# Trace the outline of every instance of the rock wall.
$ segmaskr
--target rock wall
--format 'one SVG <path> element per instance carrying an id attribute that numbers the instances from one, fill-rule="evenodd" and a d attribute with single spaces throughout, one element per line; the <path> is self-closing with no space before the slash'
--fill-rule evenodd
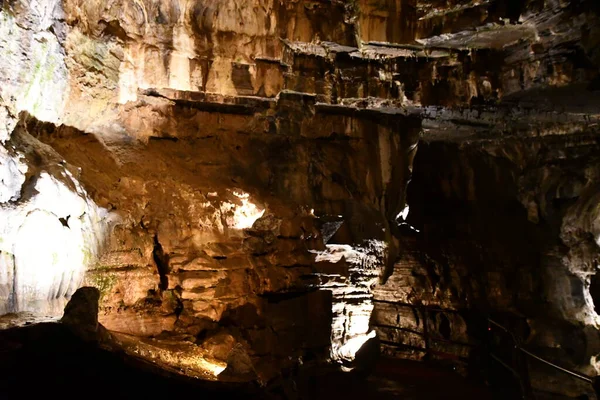
<path id="1" fill-rule="evenodd" d="M 420 358 L 425 355 L 426 342 L 442 358 L 460 357 L 465 364 L 478 356 L 485 339 L 488 324 L 485 318 L 490 317 L 509 327 L 523 339 L 530 350 L 560 365 L 594 375 L 595 358 L 598 351 L 598 318 L 590 291 L 590 278 L 595 274 L 598 251 L 592 231 L 595 212 L 581 212 L 582 207 L 591 207 L 598 188 L 596 150 L 598 143 L 593 134 L 587 132 L 571 136 L 568 140 L 553 137 L 522 139 L 513 138 L 457 145 L 437 142 L 421 146 L 414 165 L 415 172 L 407 200 L 412 204 L 407 223 L 416 228 L 401 241 L 401 256 L 387 282 L 375 290 L 374 322 L 389 354 Z M 577 395 L 592 389 L 549 370 L 537 375 L 536 368 L 541 367 L 532 361 L 532 378 L 535 387 L 542 390 Z"/>
<path id="2" fill-rule="evenodd" d="M 2 5 L 0 24 L 0 47 L 2 51 L 2 72 L 0 72 L 0 79 L 3 83 L 0 104 L 0 139 L 3 143 L 8 139 L 16 124 L 16 118 L 19 112 L 25 110 L 42 119 L 58 123 L 62 114 L 68 94 L 68 73 L 65 61 L 65 53 L 62 44 L 66 27 L 62 19 L 62 5 L 60 1 L 33 1 Z M 53 93 L 53 101 L 45 101 L 44 96 L 48 93 Z"/>
<path id="3" fill-rule="evenodd" d="M 99 204 L 122 217 L 111 235 L 111 241 L 98 263 L 87 273 L 87 282 L 102 289 L 100 321 L 109 329 L 139 336 L 176 335 L 209 346 L 223 345 L 211 337 L 232 333 L 238 342 L 247 343 L 257 357 L 274 357 L 263 346 L 289 346 L 284 332 L 253 328 L 255 321 L 277 305 L 290 302 L 324 286 L 339 287 L 341 291 L 334 290 L 334 342 L 340 345 L 369 331 L 370 282 L 377 279 L 392 242 L 386 214 L 394 215 L 403 198 L 409 158 L 405 150 L 417 141 L 418 125 L 414 118 L 398 115 L 384 118 L 372 113 L 347 113 L 316 107 L 313 96 L 290 94 L 265 104 L 250 100 L 229 106 L 215 104 L 216 110 L 203 111 L 204 101 L 165 98 L 166 93 L 152 93 L 147 103 L 134 106 L 128 119 L 136 123 L 149 114 L 164 115 L 149 131 L 137 130 L 145 143 L 120 144 L 110 155 L 98 141 L 75 129 L 31 122 L 38 138 L 59 151 L 68 162 L 82 166 L 81 181 L 96 198 Z M 331 309 L 331 303 L 308 306 L 307 321 L 317 324 L 313 309 Z M 324 239 L 322 232 L 328 232 L 332 217 L 344 223 Z M 327 340 L 318 344 L 327 351 L 330 327 L 323 331 Z M 356 261 L 336 249 L 356 254 Z M 285 322 L 296 327 L 299 316 Z M 324 323 L 331 327 L 331 315 Z M 162 136 L 153 136 L 158 128 Z"/>
<path id="4" fill-rule="evenodd" d="M 85 270 L 101 252 L 105 241 L 110 217 L 105 209 L 98 207 L 79 183 L 76 177 L 80 172 L 66 163 L 52 148 L 44 145 L 30 135 L 24 126 L 18 125 L 9 140 L 4 143 L 1 160 L 3 171 L 0 211 L 2 219 L 0 249 L 0 309 L 2 313 L 25 311 L 33 311 L 45 314 L 60 315 L 68 299 L 83 282 Z"/>
<path id="5" fill-rule="evenodd" d="M 11 222 L 0 226 L 0 308 L 4 311 L 31 309 L 48 312 L 84 283 L 100 288 L 100 321 L 137 354 L 192 375 L 218 379 L 271 381 L 302 363 L 330 359 L 352 369 L 355 352 L 377 331 L 387 355 L 420 358 L 419 347 L 468 359 L 478 344 L 481 317 L 491 314 L 523 322 L 531 346 L 588 374 L 596 374 L 597 317 L 593 304 L 597 251 L 597 159 L 598 7 L 594 1 L 422 1 L 418 0 L 300 1 L 41 1 L 1 2 L 0 23 L 0 126 L 0 212 Z M 423 330 L 436 341 L 423 340 Z M 426 316 L 423 306 L 435 307 Z"/>

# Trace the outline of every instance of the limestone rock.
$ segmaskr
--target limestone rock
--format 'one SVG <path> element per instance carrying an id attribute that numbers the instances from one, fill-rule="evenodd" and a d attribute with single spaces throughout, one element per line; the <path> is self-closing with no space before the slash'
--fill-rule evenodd
<path id="1" fill-rule="evenodd" d="M 3 200 L 0 204 L 0 214 L 3 222 L 0 226 L 0 311 L 7 312 L 31 311 L 56 316 L 61 314 L 67 300 L 83 282 L 85 268 L 92 263 L 102 248 L 110 217 L 105 210 L 97 206 L 77 180 L 75 169 L 66 164 L 52 148 L 43 144 L 29 134 L 26 127 L 21 123 L 3 147 L 2 176 L 2 192 Z"/>
<path id="2" fill-rule="evenodd" d="M 351 366 L 361 346 L 377 333 L 385 355 L 414 358 L 447 353 L 468 361 L 489 313 L 504 319 L 527 336 L 528 344 L 580 371 L 596 374 L 599 315 L 594 307 L 600 231 L 598 202 L 599 44 L 598 6 L 594 0 L 572 1 L 365 0 L 297 1 L 32 0 L 0 3 L 0 285 L 0 312 L 31 310 L 54 315 L 80 285 L 99 288 L 99 320 L 115 333 L 127 350 L 165 367 L 214 380 L 225 367 L 227 379 L 256 379 L 267 383 L 308 359 Z"/>
<path id="3" fill-rule="evenodd" d="M 252 361 L 247 353 L 242 346 L 238 344 L 232 348 L 227 358 L 227 367 L 220 376 L 225 379 L 229 377 L 234 377 L 237 379 L 252 380 L 257 378 Z"/>
<path id="4" fill-rule="evenodd" d="M 100 293 L 98 289 L 93 287 L 82 287 L 75 292 L 67 304 L 61 322 L 75 332 L 82 340 L 89 341 L 97 340 L 98 330 L 98 304 Z"/>

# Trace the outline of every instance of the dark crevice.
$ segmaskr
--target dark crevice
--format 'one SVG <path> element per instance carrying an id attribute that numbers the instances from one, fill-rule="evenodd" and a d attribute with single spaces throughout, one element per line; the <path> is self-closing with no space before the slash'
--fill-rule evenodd
<path id="1" fill-rule="evenodd" d="M 168 254 L 165 254 L 156 234 L 154 236 L 154 241 L 153 258 L 157 267 L 160 278 L 159 288 L 162 292 L 168 288 L 168 278 L 167 276 L 169 272 L 169 258 Z"/>
<path id="2" fill-rule="evenodd" d="M 111 21 L 109 22 L 102 20 L 100 22 L 101 27 L 103 24 L 104 28 L 101 35 L 103 36 L 114 37 L 121 40 L 121 41 L 126 42 L 129 38 L 129 37 L 125 29 L 121 25 L 118 21 Z"/>
<path id="3" fill-rule="evenodd" d="M 279 292 L 266 292 L 259 295 L 259 297 L 266 299 L 270 303 L 278 303 L 289 300 L 299 298 L 306 296 L 307 292 L 310 292 L 310 290 L 306 291 L 298 292 L 297 291 Z"/>
<path id="4" fill-rule="evenodd" d="M 440 313 L 439 331 L 443 338 L 447 340 L 451 340 L 451 327 L 450 322 L 446 316 L 447 315 L 441 314 Z"/>
<path id="5" fill-rule="evenodd" d="M 69 224 L 68 223 L 70 216 L 70 215 L 65 218 L 59 218 L 59 220 L 63 226 L 69 228 Z"/>
<path id="6" fill-rule="evenodd" d="M 596 274 L 592 275 L 590 283 L 589 291 L 593 301 L 596 313 L 600 313 L 600 276 L 597 272 Z"/>
<path id="7" fill-rule="evenodd" d="M 156 142 L 165 141 L 177 142 L 180 140 L 176 137 L 170 136 L 169 137 L 166 133 L 165 136 L 151 136 L 149 139 L 149 141 L 158 141 Z"/>

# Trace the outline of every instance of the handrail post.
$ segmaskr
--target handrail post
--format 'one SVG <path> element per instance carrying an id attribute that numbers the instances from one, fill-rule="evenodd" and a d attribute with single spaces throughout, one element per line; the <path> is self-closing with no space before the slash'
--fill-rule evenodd
<path id="1" fill-rule="evenodd" d="M 519 347 L 517 350 L 519 354 L 520 374 L 522 376 L 523 392 L 523 397 L 526 399 L 534 399 L 532 388 L 530 376 L 529 371 L 529 365 L 525 352 L 524 354 Z"/>
<path id="2" fill-rule="evenodd" d="M 528 374 L 524 374 L 524 370 L 523 365 L 521 361 L 521 354 L 520 349 L 518 344 L 515 340 L 513 344 L 512 358 L 512 362 L 519 384 L 522 399 L 527 400 L 531 398 L 528 396 L 526 387 L 528 386 L 526 381 L 528 378 Z"/>

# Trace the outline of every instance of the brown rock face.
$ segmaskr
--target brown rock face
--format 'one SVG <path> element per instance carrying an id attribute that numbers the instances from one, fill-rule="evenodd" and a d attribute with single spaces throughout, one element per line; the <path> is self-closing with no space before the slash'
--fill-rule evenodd
<path id="1" fill-rule="evenodd" d="M 88 341 L 96 339 L 98 328 L 98 303 L 100 294 L 97 288 L 89 287 L 84 287 L 78 289 L 73 295 L 67 304 L 61 322 L 68 327 L 72 329 L 83 339 Z"/>
<path id="2" fill-rule="evenodd" d="M 260 358 L 285 358 L 301 349 L 326 356 L 331 334 L 332 297 L 309 293 L 326 285 L 334 291 L 335 339 L 341 343 L 368 331 L 370 287 L 365 282 L 377 279 L 391 242 L 386 214 L 394 215 L 401 201 L 410 157 L 405 154 L 403 141 L 414 144 L 418 134 L 416 121 L 411 117 L 393 114 L 379 121 L 373 113 L 347 113 L 317 106 L 312 96 L 290 94 L 259 106 L 240 101 L 234 106 L 251 110 L 253 115 L 196 110 L 206 104 L 196 100 L 161 100 L 156 106 L 165 117 L 164 138 L 150 138 L 146 146 L 135 143 L 122 146 L 123 160 L 114 159 L 98 142 L 76 129 L 32 122 L 28 129 L 39 132 L 38 138 L 59 150 L 70 163 L 84 165 L 80 179 L 92 193 L 109 195 L 98 203 L 121 216 L 98 262 L 88 270 L 85 281 L 102 289 L 100 322 L 109 329 L 138 336 L 177 335 L 202 345 L 204 339 L 228 329 L 238 343 L 245 343 L 266 369 L 279 364 Z M 197 125 L 227 115 L 228 130 L 197 135 Z M 314 215 L 330 215 L 345 222 L 327 238 L 334 248 L 326 248 L 320 229 L 331 223 Z M 131 110 L 131 121 L 141 120 L 146 107 Z M 351 328 L 351 319 L 358 319 L 360 328 Z M 406 133 L 396 138 L 400 125 Z M 209 351 L 218 343 L 208 340 Z M 383 245 L 373 247 L 372 240 Z"/>
<path id="3" fill-rule="evenodd" d="M 370 364 L 379 344 L 386 356 L 451 359 L 464 370 L 479 370 L 489 316 L 518 333 L 530 350 L 581 373 L 597 376 L 600 318 L 594 307 L 598 250 L 598 141 L 599 11 L 595 1 L 424 1 L 418 0 L 298 1 L 258 0 L 130 1 L 34 0 L 0 3 L 0 195 L 0 229 L 0 312 L 32 311 L 55 315 L 82 284 L 99 288 L 99 319 L 122 349 L 164 366 L 207 379 L 271 382 L 303 365 L 329 360 L 351 369 L 358 363 Z M 552 385 L 540 385 L 553 371 L 529 364 L 534 389 L 577 395 L 592 392 L 562 376 Z"/>

